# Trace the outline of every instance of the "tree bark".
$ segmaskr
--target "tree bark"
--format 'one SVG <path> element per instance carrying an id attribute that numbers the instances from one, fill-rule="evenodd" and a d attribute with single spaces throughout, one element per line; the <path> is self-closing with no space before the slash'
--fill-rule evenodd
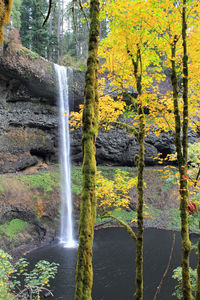
<path id="1" fill-rule="evenodd" d="M 91 293 L 92 291 L 93 276 L 92 259 L 92 250 L 94 234 L 94 227 L 96 216 L 96 206 L 95 183 L 96 171 L 95 148 L 95 144 L 98 128 L 98 93 L 97 89 L 98 79 L 98 65 L 97 54 L 99 31 L 99 0 L 91 0 L 90 5 L 90 17 L 91 19 L 89 41 L 89 51 L 88 55 L 86 77 L 84 100 L 83 121 L 83 156 L 82 179 L 82 189 L 81 206 L 79 230 L 79 244 L 76 271 L 76 279 L 75 300 L 88 300 L 92 299 Z"/>
<path id="2" fill-rule="evenodd" d="M 200 220 L 199 223 L 199 232 L 198 247 L 198 258 L 197 273 L 196 288 L 195 296 L 195 300 L 199 300 L 200 298 Z"/>
<path id="3" fill-rule="evenodd" d="M 193 298 L 191 288 L 189 268 L 189 257 L 191 246 L 189 238 L 188 218 L 187 214 L 188 192 L 188 185 L 184 175 L 185 175 L 185 170 L 187 167 L 187 152 L 188 148 L 187 141 L 187 127 L 188 129 L 187 121 L 188 117 L 187 116 L 188 105 L 187 100 L 187 84 L 185 81 L 185 86 L 183 86 L 184 91 L 183 92 L 184 109 L 183 112 L 183 137 L 181 142 L 181 123 L 180 112 L 178 102 L 178 83 L 176 71 L 176 65 L 175 61 L 176 57 L 176 45 L 178 40 L 178 36 L 174 36 L 173 42 L 171 45 L 171 59 L 172 73 L 171 78 L 173 90 L 174 111 L 175 123 L 175 140 L 177 156 L 179 172 L 179 183 L 180 187 L 179 191 L 181 199 L 180 200 L 181 231 L 182 249 L 182 257 L 181 261 L 182 269 L 182 291 L 184 300 L 192 300 Z M 183 63 L 185 59 L 183 55 Z M 182 67 L 184 68 L 184 62 Z M 183 70 L 184 75 L 185 70 Z M 183 27 L 185 26 L 183 23 Z M 187 29 L 185 28 L 183 31 Z"/>
<path id="4" fill-rule="evenodd" d="M 139 132 L 138 136 L 139 146 L 139 151 L 138 174 L 138 182 L 137 186 L 138 192 L 137 218 L 137 231 L 136 254 L 136 288 L 135 299 L 138 300 L 142 300 L 143 298 L 143 216 L 144 194 L 144 180 L 143 176 L 144 168 L 144 139 L 145 133 L 144 114 L 142 104 L 142 102 L 139 98 L 139 105 L 138 109 L 139 119 Z M 140 97 L 142 93 L 141 90 L 141 78 L 140 80 L 139 78 L 140 82 L 138 82 L 139 89 L 137 89 L 139 97 Z"/>

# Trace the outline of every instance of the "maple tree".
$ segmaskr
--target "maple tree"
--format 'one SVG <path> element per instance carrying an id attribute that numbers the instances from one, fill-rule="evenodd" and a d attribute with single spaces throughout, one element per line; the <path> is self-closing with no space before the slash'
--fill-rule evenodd
<path id="1" fill-rule="evenodd" d="M 188 181 L 184 173 L 187 168 L 188 152 L 188 135 L 189 117 L 188 86 L 188 56 L 187 29 L 188 25 L 191 26 L 190 36 L 192 36 L 192 31 L 195 31 L 191 24 L 193 21 L 196 14 L 196 9 L 200 3 L 193 1 L 192 2 L 184 0 L 180 3 L 178 2 L 162 1 L 159 7 L 152 0 L 152 11 L 155 17 L 154 20 L 156 22 L 160 21 L 163 26 L 159 26 L 162 28 L 162 33 L 159 28 L 160 38 L 163 42 L 158 44 L 164 47 L 162 50 L 170 61 L 171 79 L 173 91 L 172 92 L 172 96 L 175 125 L 175 140 L 179 173 L 180 195 L 181 237 L 182 235 L 182 287 L 183 299 L 192 299 L 191 287 L 189 269 L 189 256 L 191 244 L 189 238 L 188 221 L 187 210 L 189 193 L 188 186 Z M 179 96 L 178 78 L 178 74 L 183 76 L 182 91 L 182 99 L 181 102 Z M 191 12 L 195 13 L 191 18 Z"/>

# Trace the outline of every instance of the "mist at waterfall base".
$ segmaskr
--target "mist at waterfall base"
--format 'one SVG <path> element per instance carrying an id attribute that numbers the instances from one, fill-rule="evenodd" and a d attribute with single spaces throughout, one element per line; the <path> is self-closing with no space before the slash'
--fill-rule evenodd
<path id="1" fill-rule="evenodd" d="M 129 236 L 125 229 L 121 228 L 105 228 L 107 229 L 96 230 L 95 232 L 93 264 L 94 272 L 93 300 L 132 300 L 135 289 L 135 246 L 134 242 Z M 173 231 L 153 229 L 146 229 L 144 232 L 144 300 L 152 300 L 168 263 L 172 243 Z M 60 245 L 50 245 L 50 246 L 39 249 L 27 255 L 27 258 L 30 262 L 32 266 L 39 260 L 43 259 L 60 264 L 57 274 L 50 287 L 55 296 L 47 299 L 54 299 L 73 300 L 75 285 L 75 273 L 77 248 L 64 248 Z M 172 260 L 170 267 L 159 294 L 156 300 L 172 300 L 178 299 L 172 295 L 174 288 L 178 282 L 171 278 L 173 269 L 180 265 L 181 261 L 181 237 L 180 232 L 175 232 L 176 237 Z M 191 257 L 191 266 L 195 268 L 197 261 L 196 256 L 192 250 Z M 197 237 L 192 237 L 192 241 L 197 241 Z"/>
<path id="2" fill-rule="evenodd" d="M 58 91 L 59 122 L 59 158 L 60 172 L 61 194 L 61 204 L 60 237 L 60 241 L 64 247 L 68 248 L 72 248 L 77 246 L 77 242 L 74 240 L 73 233 L 72 204 L 71 181 L 71 174 L 70 151 L 70 144 L 69 121 L 69 103 L 68 80 L 68 73 L 72 69 L 68 68 L 54 64 L 55 72 L 57 81 Z"/>

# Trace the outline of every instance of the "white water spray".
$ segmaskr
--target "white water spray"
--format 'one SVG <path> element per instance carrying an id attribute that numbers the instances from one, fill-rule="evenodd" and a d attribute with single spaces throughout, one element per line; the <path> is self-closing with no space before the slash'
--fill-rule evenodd
<path id="1" fill-rule="evenodd" d="M 61 217 L 60 238 L 60 242 L 66 247 L 76 247 L 76 242 L 73 237 L 73 230 L 72 207 L 71 182 L 70 154 L 70 147 L 69 120 L 69 100 L 68 87 L 67 68 L 55 64 L 55 70 L 57 78 L 58 89 L 59 99 L 59 131 L 60 137 L 59 144 L 60 154 L 59 152 L 60 162 L 61 188 Z"/>

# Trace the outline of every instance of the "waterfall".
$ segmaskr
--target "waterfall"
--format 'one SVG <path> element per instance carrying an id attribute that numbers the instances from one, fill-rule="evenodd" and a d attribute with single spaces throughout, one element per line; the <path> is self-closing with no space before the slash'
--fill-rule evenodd
<path id="1" fill-rule="evenodd" d="M 60 242 L 66 247 L 73 247 L 77 245 L 73 237 L 73 230 L 72 207 L 71 180 L 70 152 L 70 138 L 68 118 L 69 112 L 69 105 L 68 82 L 68 78 L 67 74 L 69 70 L 65 67 L 54 64 L 55 72 L 57 77 L 58 93 L 59 117 L 59 137 L 60 135 L 59 144 L 59 156 L 60 164 L 61 198 L 61 209 Z"/>

